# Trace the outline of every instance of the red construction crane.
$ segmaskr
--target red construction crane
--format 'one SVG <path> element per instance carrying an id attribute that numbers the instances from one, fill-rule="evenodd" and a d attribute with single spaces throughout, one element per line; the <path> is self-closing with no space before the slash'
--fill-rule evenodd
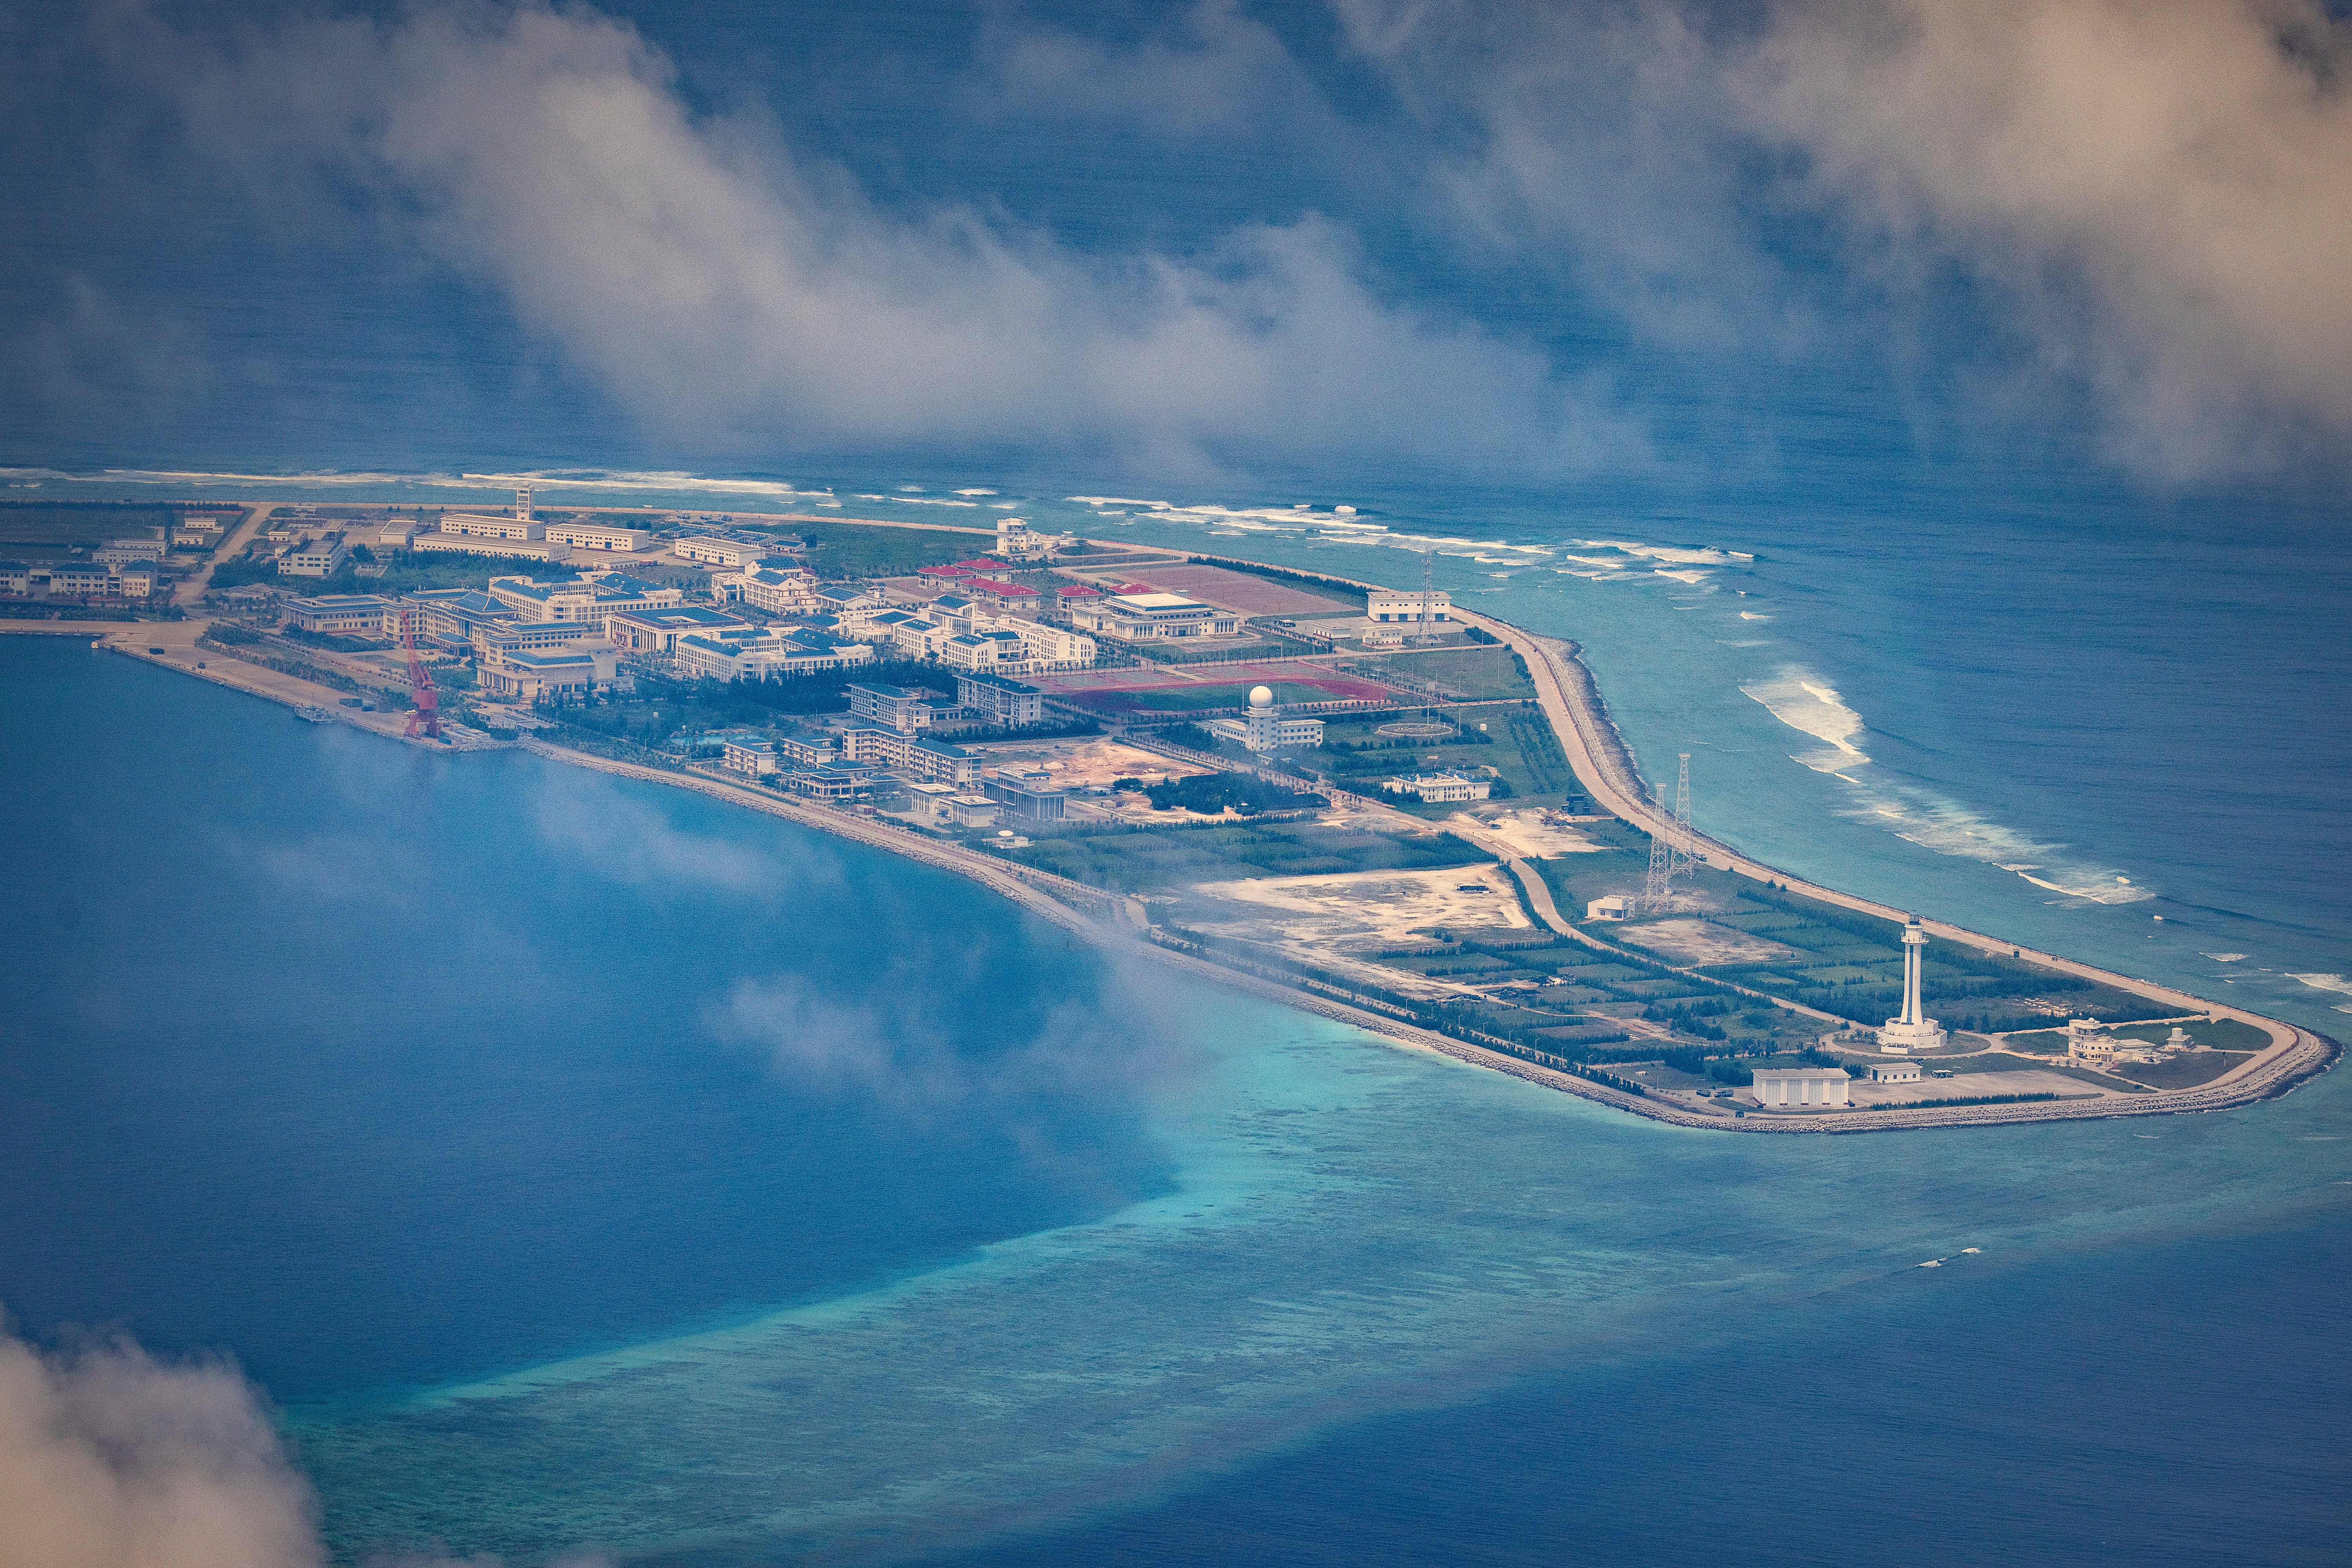
<path id="1" fill-rule="evenodd" d="M 412 695 L 412 709 L 404 734 L 412 739 L 421 732 L 436 740 L 443 739 L 437 715 L 437 692 L 429 674 L 417 657 L 413 636 L 415 610 L 403 612 L 401 622 Z"/>

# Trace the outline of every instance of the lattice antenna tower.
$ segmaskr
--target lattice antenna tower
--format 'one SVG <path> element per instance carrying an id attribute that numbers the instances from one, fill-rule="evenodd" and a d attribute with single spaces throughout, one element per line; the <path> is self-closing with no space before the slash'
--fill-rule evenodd
<path id="1" fill-rule="evenodd" d="M 1641 904 L 1644 913 L 1657 912 L 1672 907 L 1675 879 L 1688 874 L 1699 858 L 1690 847 L 1689 811 L 1689 755 L 1679 754 L 1679 772 L 1671 819 L 1653 835 L 1649 863 Z"/>
<path id="2" fill-rule="evenodd" d="M 1670 849 L 1669 882 L 1674 877 L 1689 874 L 1701 858 L 1694 850 L 1690 822 L 1690 755 L 1683 752 L 1679 757 L 1679 769 L 1674 818 L 1675 832 Z"/>
<path id="3" fill-rule="evenodd" d="M 1433 595 L 1433 550 L 1423 550 L 1423 580 L 1420 600 L 1417 629 L 1419 641 L 1424 645 L 1434 641 L 1432 618 Z"/>

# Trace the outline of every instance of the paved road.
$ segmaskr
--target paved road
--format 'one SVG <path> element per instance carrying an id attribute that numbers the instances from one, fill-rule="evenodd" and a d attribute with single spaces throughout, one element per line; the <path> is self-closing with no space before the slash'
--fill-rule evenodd
<path id="1" fill-rule="evenodd" d="M 221 542 L 198 573 L 183 581 L 174 592 L 173 604 L 185 609 L 200 605 L 217 564 L 234 558 L 244 550 L 262 529 L 269 513 L 277 510 L 274 503 L 253 507 L 245 520 Z"/>

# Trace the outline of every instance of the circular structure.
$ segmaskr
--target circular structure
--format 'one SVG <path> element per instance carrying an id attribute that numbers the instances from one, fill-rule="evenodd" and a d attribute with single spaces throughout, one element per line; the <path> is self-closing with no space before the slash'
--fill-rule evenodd
<path id="1" fill-rule="evenodd" d="M 1271 707 L 1274 702 L 1274 694 L 1269 687 L 1263 685 L 1253 687 L 1247 698 L 1251 707 Z"/>
<path id="2" fill-rule="evenodd" d="M 1378 726 L 1373 733 L 1379 738 L 1428 740 L 1452 736 L 1455 731 L 1454 725 L 1430 721 L 1399 721 Z"/>

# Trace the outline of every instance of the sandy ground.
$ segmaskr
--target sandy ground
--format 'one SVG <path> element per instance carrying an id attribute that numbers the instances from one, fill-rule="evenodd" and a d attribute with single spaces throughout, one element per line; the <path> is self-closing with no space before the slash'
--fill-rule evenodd
<path id="1" fill-rule="evenodd" d="M 986 747 L 989 767 L 1037 767 L 1052 774 L 1054 787 L 1071 789 L 1087 786 L 1108 787 L 1119 778 L 1140 778 L 1150 782 L 1209 773 L 1213 770 L 1185 763 L 1107 738 Z"/>
<path id="2" fill-rule="evenodd" d="M 1687 964 L 1701 965 L 1768 962 L 1795 956 L 1795 951 L 1786 945 L 1694 917 L 1627 926 L 1616 934 L 1625 942 L 1658 952 Z"/>
<path id="3" fill-rule="evenodd" d="M 1594 841 L 1572 826 L 1546 824 L 1544 812 L 1538 809 L 1523 809 L 1487 816 L 1457 812 L 1449 822 L 1474 829 L 1509 846 L 1514 854 L 1528 858 L 1549 858 L 1571 854 L 1604 851 L 1609 847 Z"/>
<path id="4" fill-rule="evenodd" d="M 1960 1074 L 1949 1079 L 1923 1078 L 1918 1083 L 1876 1084 L 1859 1079 L 1850 1088 L 1851 1096 L 1856 1104 L 1904 1104 L 1924 1100 L 2017 1094 L 2054 1093 L 2073 1098 L 2120 1097 L 2122 1091 L 2106 1089 L 2062 1074 L 2027 1069 L 2012 1071 Z"/>
<path id="5" fill-rule="evenodd" d="M 1416 871 L 1370 871 L 1301 878 L 1257 879 L 1198 885 L 1192 893 L 1237 906 L 1237 918 L 1303 942 L 1359 950 L 1415 944 L 1414 931 L 1433 927 L 1464 930 L 1531 930 L 1502 868 L 1488 866 Z"/>

